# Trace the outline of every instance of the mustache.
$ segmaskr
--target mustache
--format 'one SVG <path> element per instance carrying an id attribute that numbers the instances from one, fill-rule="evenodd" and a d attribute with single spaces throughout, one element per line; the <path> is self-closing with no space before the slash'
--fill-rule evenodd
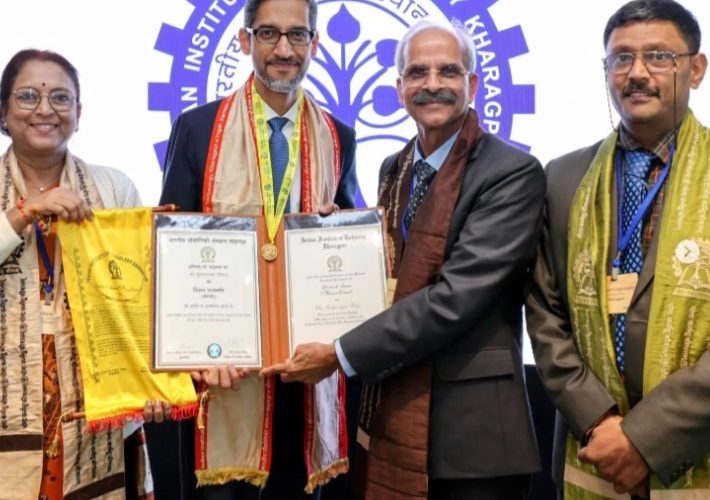
<path id="1" fill-rule="evenodd" d="M 266 61 L 267 66 L 268 65 L 273 64 L 289 64 L 293 65 L 300 66 L 300 62 L 294 57 L 288 57 L 284 58 L 280 57 L 274 57 Z"/>
<path id="2" fill-rule="evenodd" d="M 647 84 L 647 83 L 643 81 L 633 82 L 626 86 L 622 91 L 622 97 L 629 97 L 635 93 L 643 93 L 650 97 L 659 97 L 660 93 L 659 89 L 650 89 Z"/>
<path id="3" fill-rule="evenodd" d="M 419 105 L 433 103 L 454 104 L 456 101 L 456 95 L 450 90 L 443 89 L 435 92 L 433 92 L 426 90 L 422 90 L 418 92 L 413 96 L 412 101 L 414 104 Z"/>

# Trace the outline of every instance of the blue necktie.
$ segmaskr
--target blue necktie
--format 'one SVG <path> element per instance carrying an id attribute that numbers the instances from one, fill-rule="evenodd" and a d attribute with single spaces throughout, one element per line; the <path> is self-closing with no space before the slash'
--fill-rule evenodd
<path id="1" fill-rule="evenodd" d="M 274 203 L 277 203 L 278 197 L 285 174 L 289 158 L 289 152 L 288 143 L 282 129 L 288 121 L 288 118 L 279 117 L 275 117 L 268 120 L 272 133 L 269 139 L 269 145 L 271 161 L 273 183 L 274 199 Z"/>
<path id="2" fill-rule="evenodd" d="M 622 221 L 623 227 L 620 232 L 626 231 L 647 193 L 646 177 L 652 162 L 653 157 L 650 153 L 640 150 L 626 152 L 625 157 L 624 185 L 622 213 Z M 621 257 L 621 273 L 640 273 L 643 263 L 643 258 L 641 242 L 641 222 L 633 232 L 628 245 Z M 626 315 L 618 315 L 615 330 L 615 346 L 617 366 L 620 372 L 624 372 L 625 323 Z"/>
<path id="3" fill-rule="evenodd" d="M 416 176 L 416 182 L 407 207 L 405 212 L 404 221 L 406 228 L 410 227 L 418 209 L 422 202 L 428 188 L 436 173 L 436 170 L 422 159 L 420 159 L 413 166 Z"/>

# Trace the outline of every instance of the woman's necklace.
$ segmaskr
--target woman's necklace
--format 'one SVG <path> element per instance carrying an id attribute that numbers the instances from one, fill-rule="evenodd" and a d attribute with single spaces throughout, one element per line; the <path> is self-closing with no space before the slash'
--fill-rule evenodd
<path id="1" fill-rule="evenodd" d="M 28 187 L 33 189 L 37 191 L 41 194 L 43 194 L 50 189 L 57 185 L 62 173 L 63 169 L 61 167 L 59 171 L 49 182 L 47 182 L 41 185 L 38 185 L 31 182 L 25 177 L 25 182 Z M 18 165 L 20 166 L 20 170 L 23 171 L 23 177 L 24 175 L 24 166 L 18 161 Z"/>
<path id="2" fill-rule="evenodd" d="M 54 179 L 47 183 L 41 186 L 37 186 L 31 183 L 27 182 L 28 186 L 36 190 L 41 194 L 45 193 L 45 192 L 51 188 L 56 186 L 58 182 L 59 178 L 61 174 L 58 174 Z"/>

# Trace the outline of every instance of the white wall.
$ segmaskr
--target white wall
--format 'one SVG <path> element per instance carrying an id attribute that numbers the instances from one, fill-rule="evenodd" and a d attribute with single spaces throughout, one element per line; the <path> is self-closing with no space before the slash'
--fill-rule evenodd
<path id="1" fill-rule="evenodd" d="M 184 0 L 113 1 L 97 0 L 25 0 L 12 2 L 5 0 L 2 6 L 3 28 L 0 32 L 0 65 L 4 65 L 15 51 L 29 47 L 52 49 L 66 56 L 80 71 L 83 108 L 79 131 L 72 140 L 71 151 L 92 163 L 110 165 L 122 169 L 134 179 L 146 204 L 156 204 L 160 191 L 161 174 L 152 145 L 167 139 L 170 129 L 170 115 L 166 112 L 148 110 L 148 83 L 170 81 L 172 57 L 153 49 L 163 22 L 182 29 L 193 12 L 193 5 Z M 560 154 L 595 141 L 608 133 L 611 127 L 607 108 L 601 59 L 604 53 L 601 38 L 606 19 L 622 4 L 617 0 L 598 0 L 594 2 L 575 0 L 434 0 L 417 0 L 434 16 L 456 5 L 463 12 L 474 14 L 486 5 L 498 31 L 517 26 L 521 27 L 529 52 L 510 60 L 513 83 L 534 85 L 535 113 L 515 114 L 510 139 L 531 146 L 531 150 L 543 163 Z M 358 172 L 366 200 L 375 200 L 376 170 L 388 148 L 364 146 L 358 156 Z M 370 36 L 398 36 L 404 30 L 383 15 L 369 18 L 362 28 Z M 693 94 L 691 104 L 700 120 L 710 125 L 710 85 L 709 81 Z M 702 27 L 710 27 L 710 3 L 706 0 L 684 0 L 684 4 L 695 13 Z M 321 1 L 320 31 L 325 38 L 328 19 L 335 13 L 334 0 Z M 353 10 L 386 6 L 391 7 L 394 0 L 348 0 Z M 233 33 L 241 21 L 235 18 L 222 20 Z M 218 8 L 233 4 L 237 0 L 213 0 Z M 383 78 L 393 84 L 396 74 L 390 71 Z M 0 136 L 0 150 L 7 148 L 8 138 Z M 442 5 L 444 10 L 437 14 L 435 5 Z M 705 40 L 703 49 L 707 54 L 710 48 Z M 397 143 L 392 143 L 388 149 L 397 149 Z M 411 123 L 403 128 L 411 133 Z M 194 4 L 211 4 L 194 0 Z"/>
<path id="2" fill-rule="evenodd" d="M 162 22 L 182 27 L 194 7 L 183 0 L 118 1 L 92 0 L 24 0 L 15 2 L 4 1 L 2 8 L 3 28 L 0 32 L 0 66 L 18 50 L 29 47 L 48 48 L 64 54 L 80 71 L 84 108 L 79 131 L 72 140 L 71 149 L 89 162 L 115 166 L 127 172 L 135 180 L 146 203 L 156 203 L 159 196 L 161 176 L 152 145 L 166 139 L 171 128 L 168 113 L 148 110 L 148 82 L 169 81 L 172 58 L 153 49 Z M 489 10 L 499 30 L 520 25 L 530 52 L 513 59 L 511 65 L 515 83 L 535 85 L 536 113 L 515 115 L 511 139 L 531 146 L 531 151 L 543 162 L 572 149 L 591 143 L 606 134 L 610 129 L 600 58 L 603 54 L 601 36 L 606 19 L 621 3 L 617 0 L 580 1 L 576 0 L 500 0 L 496 2 L 489 0 L 492 5 Z M 710 83 L 706 83 L 692 98 L 691 104 L 700 119 L 710 125 Z M 705 0 L 685 0 L 684 4 L 696 14 L 701 26 L 710 26 L 710 4 Z M 373 177 L 381 158 L 376 155 L 372 160 Z M 4 136 L 0 138 L 0 148 L 4 149 L 9 141 Z M 366 197 L 374 196 L 374 188 L 368 185 Z M 373 19 L 376 28 L 385 33 L 387 26 L 377 27 L 378 19 Z M 473 6 L 482 0 L 460 0 Z M 702 46 L 708 52 L 707 39 Z"/>

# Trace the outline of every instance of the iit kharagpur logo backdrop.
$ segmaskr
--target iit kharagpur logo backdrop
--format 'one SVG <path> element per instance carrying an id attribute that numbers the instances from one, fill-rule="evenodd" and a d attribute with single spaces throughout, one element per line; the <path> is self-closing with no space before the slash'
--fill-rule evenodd
<path id="1" fill-rule="evenodd" d="M 384 157 L 399 150 L 417 131 L 398 101 L 395 86 L 397 74 L 394 64 L 395 45 L 410 25 L 427 16 L 443 20 L 456 18 L 465 24 L 476 47 L 479 82 L 475 105 L 485 129 L 511 143 L 513 115 L 534 113 L 534 85 L 513 85 L 509 59 L 529 52 L 521 28 L 517 26 L 498 31 L 488 9 L 498 0 L 321 0 L 319 4 L 318 25 L 320 43 L 316 57 L 312 59 L 304 86 L 322 106 L 342 121 L 356 129 L 358 147 L 356 163 L 361 192 L 359 205 L 376 204 L 378 171 Z M 163 24 L 157 37 L 155 48 L 174 57 L 169 81 L 149 83 L 149 110 L 169 111 L 171 120 L 175 120 L 181 112 L 232 93 L 245 81 L 252 68 L 250 56 L 242 53 L 239 47 L 237 34 L 243 23 L 244 0 L 189 0 L 194 8 L 183 29 Z M 154 146 L 162 166 L 167 144 L 167 140 Z"/>

